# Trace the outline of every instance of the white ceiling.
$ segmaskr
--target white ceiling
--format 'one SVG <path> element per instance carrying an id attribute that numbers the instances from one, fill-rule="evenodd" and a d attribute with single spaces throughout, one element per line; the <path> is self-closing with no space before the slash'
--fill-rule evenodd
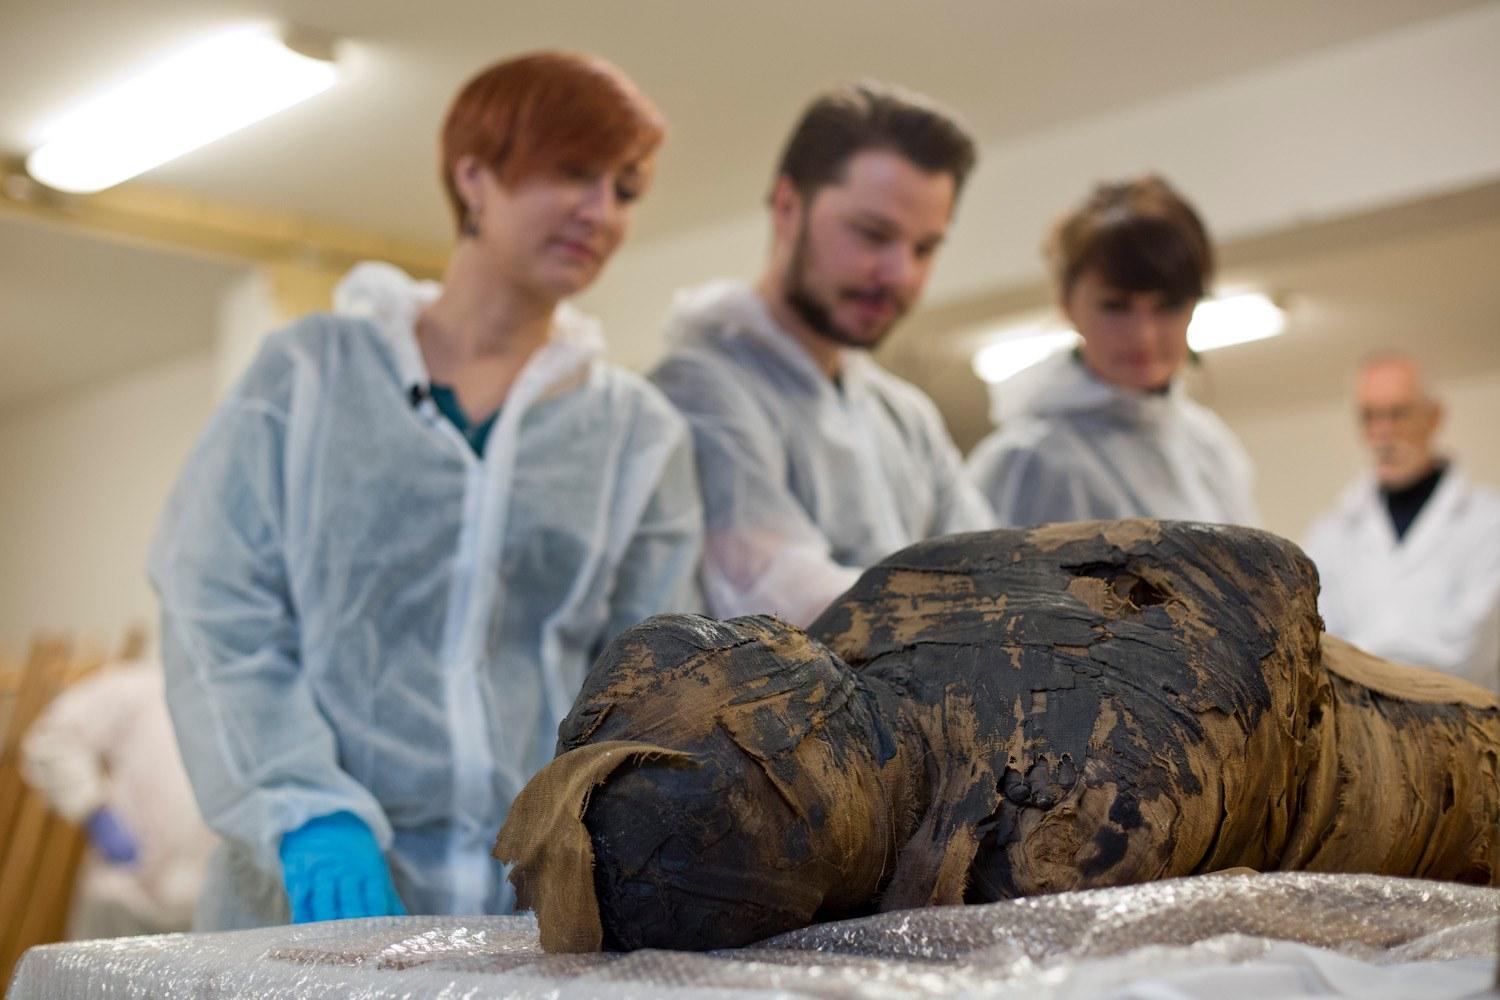
<path id="1" fill-rule="evenodd" d="M 51 116 L 145 60 L 218 29 L 247 21 L 287 22 L 347 40 L 349 79 L 324 95 L 146 175 L 151 184 L 209 198 L 298 213 L 413 238 L 444 240 L 448 231 L 434 176 L 434 135 L 449 96 L 472 71 L 501 57 L 543 45 L 597 51 L 622 65 L 661 105 L 673 127 L 655 191 L 639 219 L 638 239 L 701 226 L 741 211 L 759 198 L 788 125 L 811 93 L 837 80 L 873 74 L 940 96 L 966 117 L 986 142 L 1005 139 L 1230 76 L 1297 55 L 1475 5 L 1474 0 L 1134 0 L 762 0 L 745 4 L 716 0 L 450 0 L 436 4 L 402 0 L 134 0 L 6 1 L 0 8 L 0 151 L 25 152 L 40 139 Z"/>

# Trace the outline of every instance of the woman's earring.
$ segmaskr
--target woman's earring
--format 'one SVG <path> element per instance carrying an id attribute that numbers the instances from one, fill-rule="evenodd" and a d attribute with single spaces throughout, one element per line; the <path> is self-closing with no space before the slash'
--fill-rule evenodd
<path id="1" fill-rule="evenodd" d="M 466 204 L 460 227 L 463 235 L 467 237 L 477 237 L 479 234 L 478 217 L 478 211 L 474 208 Z"/>

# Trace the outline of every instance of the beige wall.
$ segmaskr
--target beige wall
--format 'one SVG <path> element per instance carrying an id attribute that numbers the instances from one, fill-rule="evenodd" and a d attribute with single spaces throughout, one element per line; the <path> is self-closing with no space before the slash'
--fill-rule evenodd
<path id="1" fill-rule="evenodd" d="M 140 621 L 156 632 L 156 610 L 144 569 L 150 536 L 174 478 L 207 418 L 212 404 L 215 368 L 212 353 L 203 352 L 0 416 L 0 463 L 6 485 L 0 499 L 0 660 L 19 658 L 30 636 L 40 629 L 65 630 L 112 648 L 129 625 Z"/>
<path id="2" fill-rule="evenodd" d="M 1350 399 L 1339 397 L 1286 408 L 1221 413 L 1245 445 L 1257 467 L 1259 504 L 1266 528 L 1300 542 L 1311 519 L 1328 506 L 1349 481 L 1365 467 Z M 1446 452 L 1457 458 L 1471 478 L 1500 490 L 1500 445 L 1494 429 L 1500 428 L 1500 370 L 1451 379 L 1434 387 L 1447 406 L 1448 418 L 1441 438 Z"/>

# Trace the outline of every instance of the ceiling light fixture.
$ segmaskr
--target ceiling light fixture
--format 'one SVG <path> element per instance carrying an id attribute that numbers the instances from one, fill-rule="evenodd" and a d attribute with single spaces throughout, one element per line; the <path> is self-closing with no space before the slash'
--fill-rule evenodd
<path id="1" fill-rule="evenodd" d="M 1198 304 L 1188 331 L 1188 344 L 1195 352 L 1203 352 L 1280 335 L 1285 330 L 1285 312 L 1265 294 L 1258 292 L 1241 292 L 1207 299 Z"/>
<path id="2" fill-rule="evenodd" d="M 324 91 L 337 82 L 338 68 L 323 52 L 294 50 L 273 33 L 252 28 L 219 35 L 173 56 L 106 91 L 59 120 L 47 133 L 47 140 L 27 158 L 26 167 L 32 177 L 51 188 L 72 193 L 100 191 L 167 162 Z"/>
<path id="3" fill-rule="evenodd" d="M 982 380 L 991 384 L 1001 383 L 1040 362 L 1055 353 L 1073 347 L 1079 336 L 1073 331 L 1046 330 L 1034 327 L 1010 332 L 980 349 L 974 356 L 973 369 Z"/>
<path id="4" fill-rule="evenodd" d="M 1285 330 L 1285 313 L 1265 294 L 1258 292 L 1240 292 L 1203 300 L 1198 305 L 1188 329 L 1188 345 L 1197 353 L 1276 336 Z M 1060 351 L 1072 348 L 1078 341 L 1079 335 L 1071 329 L 1061 329 L 1044 317 L 1031 318 L 990 331 L 985 344 L 973 356 L 972 367 L 976 375 L 992 386 L 1003 382 Z"/>

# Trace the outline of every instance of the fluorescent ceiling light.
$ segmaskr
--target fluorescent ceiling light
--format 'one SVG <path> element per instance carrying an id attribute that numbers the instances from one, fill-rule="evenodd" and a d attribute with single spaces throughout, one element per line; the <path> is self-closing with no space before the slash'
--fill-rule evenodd
<path id="1" fill-rule="evenodd" d="M 1028 332 L 1016 332 L 984 346 L 974 356 L 972 364 L 974 372 L 984 381 L 991 384 L 1001 383 L 1062 350 L 1070 348 L 1078 341 L 1078 335 L 1072 331 L 1049 331 L 1033 330 Z"/>
<path id="2" fill-rule="evenodd" d="M 47 141 L 27 158 L 27 170 L 36 180 L 58 190 L 77 193 L 100 191 L 169 161 L 326 90 L 337 81 L 338 71 L 332 62 L 295 52 L 267 31 L 243 30 L 213 38 L 178 54 L 107 91 L 63 118 L 48 133 Z"/>
<path id="3" fill-rule="evenodd" d="M 1280 335 L 1285 329 L 1285 313 L 1267 296 L 1258 292 L 1244 292 L 1204 300 L 1197 306 L 1188 330 L 1188 344 L 1194 351 L 1203 352 Z"/>
<path id="4" fill-rule="evenodd" d="M 1265 295 L 1258 292 L 1242 292 L 1204 300 L 1197 306 L 1188 330 L 1188 344 L 1195 352 L 1203 352 L 1275 336 L 1285 331 L 1285 314 Z M 971 364 L 977 376 L 992 386 L 1003 382 L 1060 351 L 1073 347 L 1080 338 L 1074 330 L 1060 330 L 1041 321 L 1032 321 L 1006 326 L 991 332 L 988 342 L 975 353 Z"/>

